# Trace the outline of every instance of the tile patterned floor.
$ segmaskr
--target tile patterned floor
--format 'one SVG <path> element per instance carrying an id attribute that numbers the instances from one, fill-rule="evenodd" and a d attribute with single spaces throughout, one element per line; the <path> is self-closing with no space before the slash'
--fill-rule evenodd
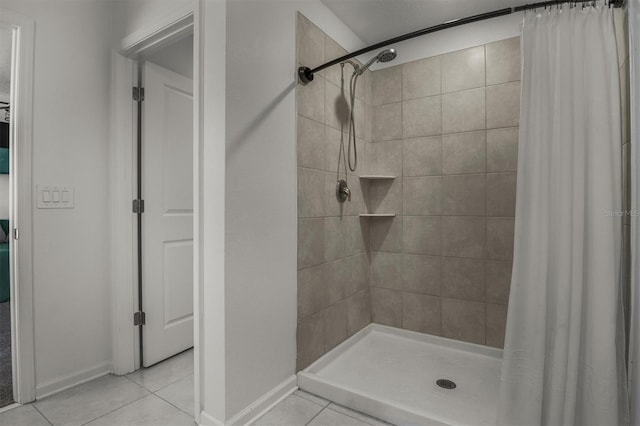
<path id="1" fill-rule="evenodd" d="M 253 424 L 257 426 L 369 426 L 392 426 L 390 424 L 347 408 L 306 392 L 298 390 L 277 405 Z"/>
<path id="2" fill-rule="evenodd" d="M 0 426 L 97 425 L 183 426 L 193 426 L 193 351 L 189 350 L 152 367 L 123 376 L 107 375 L 43 399 L 0 414 Z"/>
<path id="3" fill-rule="evenodd" d="M 195 425 L 193 417 L 194 403 L 193 351 L 189 350 L 153 367 L 122 376 L 107 375 L 27 405 L 0 413 L 0 426 L 46 426 L 69 425 L 110 426 L 189 426 Z M 259 426 L 388 426 L 389 424 L 333 403 L 317 396 L 298 390 L 278 404 L 253 424 Z"/>

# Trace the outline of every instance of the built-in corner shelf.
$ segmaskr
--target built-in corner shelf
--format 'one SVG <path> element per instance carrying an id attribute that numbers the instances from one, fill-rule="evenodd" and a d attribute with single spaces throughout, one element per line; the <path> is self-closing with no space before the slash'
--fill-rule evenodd
<path id="1" fill-rule="evenodd" d="M 375 181 L 390 181 L 396 179 L 396 176 L 388 175 L 377 175 L 374 174 L 370 175 L 360 175 L 360 179 L 364 180 Z M 359 217 L 374 218 L 392 218 L 397 215 L 394 213 L 366 213 L 364 214 L 359 214 Z"/>
<path id="2" fill-rule="evenodd" d="M 396 178 L 396 176 L 384 175 L 362 175 L 361 174 L 360 179 L 367 180 L 392 180 Z"/>

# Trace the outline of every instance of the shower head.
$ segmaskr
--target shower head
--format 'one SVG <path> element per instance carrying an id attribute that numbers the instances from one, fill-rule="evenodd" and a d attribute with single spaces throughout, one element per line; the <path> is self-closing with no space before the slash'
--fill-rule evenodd
<path id="1" fill-rule="evenodd" d="M 358 70 L 358 74 L 361 74 L 367 69 L 374 63 L 379 62 L 385 63 L 391 61 L 396 58 L 397 54 L 396 49 L 390 48 L 392 49 L 387 49 L 380 52 L 373 58 L 370 60 L 362 67 Z"/>

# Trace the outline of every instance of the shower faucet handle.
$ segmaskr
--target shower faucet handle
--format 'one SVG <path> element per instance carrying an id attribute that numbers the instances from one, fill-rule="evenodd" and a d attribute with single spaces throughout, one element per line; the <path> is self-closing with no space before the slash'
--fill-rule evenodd
<path id="1" fill-rule="evenodd" d="M 349 189 L 346 181 L 342 179 L 341 179 L 337 181 L 336 188 L 336 195 L 339 202 L 344 203 L 347 199 L 351 202 L 351 193 L 350 189 Z"/>

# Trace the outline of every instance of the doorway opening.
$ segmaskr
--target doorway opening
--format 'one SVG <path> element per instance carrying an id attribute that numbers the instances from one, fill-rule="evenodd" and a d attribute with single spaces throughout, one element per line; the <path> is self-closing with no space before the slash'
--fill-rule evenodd
<path id="1" fill-rule="evenodd" d="M 196 171 L 201 150 L 200 127 L 198 123 L 200 76 L 198 64 L 201 35 L 198 23 L 196 8 L 184 8 L 122 39 L 120 50 L 112 53 L 112 94 L 111 197 L 111 226 L 124 231 L 113 234 L 111 243 L 114 321 L 113 328 L 113 369 L 115 375 L 124 375 L 154 364 L 192 347 L 193 368 L 194 415 L 198 422 L 201 410 L 200 357 L 201 339 L 198 322 L 192 320 L 199 317 L 201 288 L 200 275 L 196 274 L 199 248 L 198 242 L 199 214 L 196 194 L 200 184 Z M 182 82 L 180 86 L 162 80 L 169 75 Z M 174 336 L 166 338 L 169 349 L 162 347 L 164 334 Z M 146 284 L 154 286 L 160 291 L 150 293 Z M 172 266 L 183 266 L 183 271 L 176 273 Z M 159 74 L 161 83 L 155 88 L 158 79 L 149 74 Z M 138 127 L 138 116 L 144 118 Z M 140 371 L 152 374 L 154 369 Z"/>
<path id="2" fill-rule="evenodd" d="M 144 53 L 138 63 L 140 82 L 137 104 L 138 117 L 137 182 L 139 208 L 137 212 L 138 228 L 136 235 L 138 251 L 138 307 L 144 319 L 140 325 L 140 366 L 148 367 L 194 346 L 193 321 L 193 83 L 193 33 L 173 40 L 159 49 Z"/>
<path id="3" fill-rule="evenodd" d="M 17 403 L 26 403 L 35 400 L 35 372 L 33 326 L 32 243 L 32 203 L 31 176 L 33 65 L 33 48 L 34 22 L 30 18 L 8 10 L 0 10 L 0 411 L 9 409 Z"/>
<path id="4" fill-rule="evenodd" d="M 9 219 L 10 211 L 9 204 L 10 198 L 9 165 L 11 94 L 11 77 L 13 41 L 13 30 L 6 26 L 0 26 L 0 408 L 13 404 L 15 400 L 13 390 L 13 361 L 11 335 L 11 283 L 10 278 Z"/>

